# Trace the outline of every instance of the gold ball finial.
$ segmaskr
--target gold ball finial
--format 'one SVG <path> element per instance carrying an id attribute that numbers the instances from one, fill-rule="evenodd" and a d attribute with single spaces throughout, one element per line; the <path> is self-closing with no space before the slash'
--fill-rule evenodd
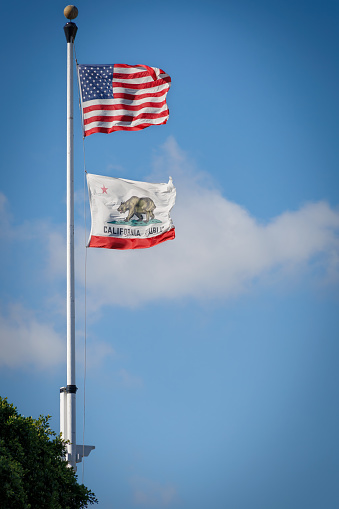
<path id="1" fill-rule="evenodd" d="M 78 10 L 76 6 L 72 5 L 69 5 L 65 7 L 64 11 L 64 15 L 68 20 L 72 20 L 76 18 L 78 15 Z"/>

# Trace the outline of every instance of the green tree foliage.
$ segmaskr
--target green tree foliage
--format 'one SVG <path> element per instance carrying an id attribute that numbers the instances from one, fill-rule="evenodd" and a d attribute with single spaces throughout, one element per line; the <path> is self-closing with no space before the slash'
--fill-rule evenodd
<path id="1" fill-rule="evenodd" d="M 41 416 L 37 419 L 20 415 L 15 407 L 7 402 L 7 398 L 0 398 L 0 509 L 80 509 L 97 502 L 94 494 L 82 484 L 78 484 L 76 475 L 72 468 L 67 467 L 67 463 L 63 458 L 65 451 L 65 443 L 51 429 L 49 425 L 50 416 Z"/>

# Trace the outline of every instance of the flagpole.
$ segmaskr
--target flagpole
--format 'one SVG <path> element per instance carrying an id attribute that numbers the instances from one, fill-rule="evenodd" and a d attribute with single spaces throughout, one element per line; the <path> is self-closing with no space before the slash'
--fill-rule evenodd
<path id="1" fill-rule="evenodd" d="M 75 301 L 74 268 L 74 174 L 73 133 L 73 47 L 75 38 L 77 31 L 77 25 L 71 21 L 68 21 L 64 27 L 67 44 L 67 385 L 64 394 L 64 413 L 65 413 L 63 426 L 64 428 L 65 439 L 69 441 L 67 448 L 67 457 L 68 465 L 76 471 L 76 392 L 77 390 L 75 378 Z M 74 6 L 67 6 L 64 11 L 65 16 L 68 20 L 76 19 L 79 10 Z"/>

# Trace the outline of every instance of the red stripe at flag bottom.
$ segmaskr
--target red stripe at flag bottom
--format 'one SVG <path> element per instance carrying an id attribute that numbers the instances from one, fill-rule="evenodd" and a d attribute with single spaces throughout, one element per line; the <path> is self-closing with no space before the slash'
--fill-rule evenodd
<path id="1" fill-rule="evenodd" d="M 92 247 L 112 249 L 139 249 L 152 247 L 165 241 L 175 239 L 175 228 L 174 228 L 160 235 L 154 237 L 144 238 L 121 238 L 101 236 L 91 236 L 88 247 Z"/>

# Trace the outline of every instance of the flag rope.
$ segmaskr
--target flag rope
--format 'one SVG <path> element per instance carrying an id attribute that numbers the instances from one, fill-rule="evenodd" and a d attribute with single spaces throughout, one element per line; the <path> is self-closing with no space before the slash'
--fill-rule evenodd
<path id="1" fill-rule="evenodd" d="M 83 448 L 82 471 L 82 483 L 84 483 L 84 461 L 85 457 L 84 453 L 85 441 L 85 428 L 86 406 L 86 385 L 87 363 L 87 249 L 85 245 L 85 256 L 84 277 L 85 279 L 84 283 L 85 287 L 84 292 L 84 349 L 84 386 L 83 405 L 84 409 L 83 416 Z M 84 213 L 85 227 L 85 238 L 87 238 L 86 231 L 86 212 Z M 84 209 L 86 208 L 85 195 L 85 184 L 84 187 Z"/>
<path id="2" fill-rule="evenodd" d="M 82 130 L 83 146 L 83 154 L 84 176 L 84 182 L 83 187 L 84 191 L 83 195 L 84 209 L 84 224 L 85 246 L 84 276 L 84 370 L 83 393 L 83 441 L 82 446 L 83 450 L 82 461 L 82 485 L 84 482 L 84 472 L 85 456 L 84 452 L 85 446 L 85 434 L 86 412 L 86 388 L 87 366 L 87 245 L 86 247 L 87 239 L 87 228 L 86 224 L 87 220 L 86 211 L 86 176 L 87 172 L 86 168 L 85 143 L 84 130 Z M 77 84 L 79 103 L 79 107 L 82 124 L 83 124 L 81 105 L 81 100 L 79 82 L 77 79 Z M 73 44 L 76 69 L 78 68 L 78 62 L 76 56 L 75 44 Z"/>

